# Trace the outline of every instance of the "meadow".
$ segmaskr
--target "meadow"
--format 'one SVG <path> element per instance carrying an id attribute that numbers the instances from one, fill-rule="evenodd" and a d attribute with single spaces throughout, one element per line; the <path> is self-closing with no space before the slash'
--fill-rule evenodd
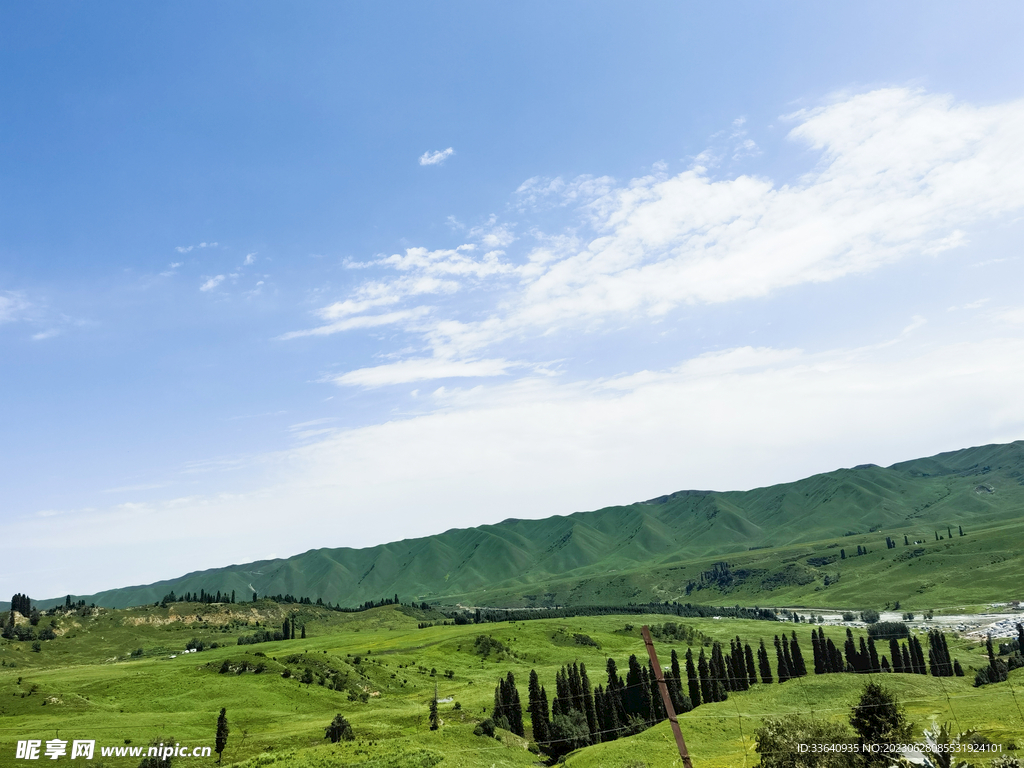
<path id="1" fill-rule="evenodd" d="M 603 683 L 606 658 L 613 657 L 622 672 L 631 653 L 646 664 L 639 626 L 664 624 L 667 616 L 611 616 L 420 627 L 441 618 L 436 612 L 392 605 L 351 614 L 261 600 L 254 603 L 181 603 L 56 616 L 56 639 L 43 642 L 37 653 L 29 642 L 0 640 L 0 765 L 28 764 L 13 757 L 18 739 L 96 739 L 98 752 L 92 761 L 76 760 L 79 765 L 137 767 L 139 757 L 99 757 L 99 746 L 144 746 L 158 742 L 212 747 L 218 711 L 225 707 L 231 732 L 222 758 L 225 765 L 312 768 L 323 766 L 526 766 L 543 764 L 529 749 L 529 716 L 526 739 L 498 729 L 497 738 L 474 735 L 474 729 L 491 711 L 496 683 L 511 670 L 524 701 L 531 668 L 553 697 L 557 669 L 571 661 L 585 662 L 593 685 Z M 959 730 L 975 729 L 1007 750 L 1024 740 L 1022 670 L 1012 671 L 1010 681 L 975 689 L 972 670 L 988 664 L 983 645 L 950 636 L 950 650 L 968 672 L 964 678 L 895 674 L 834 674 L 806 677 L 731 693 L 727 701 L 705 704 L 679 717 L 695 766 L 754 766 L 758 761 L 753 735 L 764 716 L 798 712 L 839 722 L 847 719 L 867 680 L 876 678 L 899 696 L 918 736 L 933 720 Z M 667 721 L 637 735 L 586 748 L 566 757 L 568 766 L 614 768 L 680 764 Z M 811 624 L 722 619 L 682 620 L 699 642 L 727 641 L 738 635 L 753 646 L 763 637 L 770 649 L 775 634 L 796 631 L 809 664 Z M 237 645 L 237 638 L 261 628 L 279 628 L 287 616 L 306 631 L 306 638 Z M 356 739 L 332 744 L 324 739 L 326 727 L 339 712 L 351 723 Z M 664 638 L 655 642 L 664 667 L 673 648 L 682 656 L 687 644 Z M 437 691 L 442 727 L 430 731 L 427 707 Z M 174 759 L 174 766 L 214 765 L 217 757 Z M 825 634 L 841 647 L 845 628 L 826 625 Z M 502 648 L 483 655 L 477 637 L 497 640 Z M 197 653 L 181 653 L 191 639 L 208 648 Z"/>

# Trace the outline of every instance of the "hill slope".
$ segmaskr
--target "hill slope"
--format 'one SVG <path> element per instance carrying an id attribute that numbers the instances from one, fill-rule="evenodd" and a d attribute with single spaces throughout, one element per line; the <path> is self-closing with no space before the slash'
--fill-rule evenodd
<path id="1" fill-rule="evenodd" d="M 644 502 L 539 520 L 513 520 L 361 549 L 323 548 L 290 557 L 197 572 L 167 581 L 113 590 L 86 597 L 102 606 L 122 607 L 156 602 L 169 592 L 235 592 L 244 600 L 255 590 L 261 595 L 290 594 L 351 606 L 397 593 L 403 600 L 528 605 L 575 602 L 602 603 L 676 598 L 700 579 L 700 573 L 715 559 L 772 559 L 761 570 L 770 575 L 747 585 L 751 595 L 780 588 L 788 600 L 820 587 L 831 563 L 816 570 L 805 564 L 775 577 L 791 547 L 836 539 L 852 552 L 862 542 L 873 551 L 885 549 L 884 536 L 932 542 L 936 534 L 961 525 L 973 533 L 1018 520 L 1024 510 L 1024 440 L 1009 444 L 976 447 L 882 467 L 867 465 L 820 474 L 795 482 L 740 492 L 683 491 Z M 736 585 L 715 583 L 717 591 L 729 594 Z M 667 588 L 664 582 L 667 571 L 678 571 Z"/>

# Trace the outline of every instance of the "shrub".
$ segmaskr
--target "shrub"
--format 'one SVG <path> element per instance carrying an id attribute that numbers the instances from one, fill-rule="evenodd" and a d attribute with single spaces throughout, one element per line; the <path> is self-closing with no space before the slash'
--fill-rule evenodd
<path id="1" fill-rule="evenodd" d="M 476 726 L 474 730 L 474 735 L 492 737 L 495 735 L 495 723 L 491 718 L 487 718 Z"/>
<path id="2" fill-rule="evenodd" d="M 878 611 L 873 609 L 869 609 L 861 612 L 860 616 L 861 620 L 868 624 L 873 624 L 878 622 L 880 618 L 880 615 Z"/>

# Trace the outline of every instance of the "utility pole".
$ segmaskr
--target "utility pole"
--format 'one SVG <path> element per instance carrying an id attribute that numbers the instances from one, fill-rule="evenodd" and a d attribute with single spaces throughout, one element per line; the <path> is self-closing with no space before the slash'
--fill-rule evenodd
<path id="1" fill-rule="evenodd" d="M 693 768 L 691 760 L 684 740 L 664 677 L 652 641 L 648 626 L 644 625 L 640 630 L 653 668 L 665 708 L 682 761 L 685 768 Z"/>

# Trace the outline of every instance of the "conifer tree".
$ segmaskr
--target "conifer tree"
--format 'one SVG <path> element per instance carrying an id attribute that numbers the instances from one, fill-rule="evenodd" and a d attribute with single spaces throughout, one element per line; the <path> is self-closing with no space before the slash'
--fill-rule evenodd
<path id="1" fill-rule="evenodd" d="M 773 681 L 773 677 L 766 649 L 763 638 L 760 640 L 758 652 L 759 671 L 762 683 L 770 685 Z"/>
<path id="2" fill-rule="evenodd" d="M 225 748 L 229 734 L 229 729 L 226 714 L 226 708 L 222 708 L 217 721 L 215 739 L 215 750 L 218 755 L 218 765 L 222 759 L 222 754 Z"/>
<path id="3" fill-rule="evenodd" d="M 437 687 L 435 683 L 435 690 L 433 698 L 430 703 L 429 708 L 429 724 L 430 730 L 438 730 L 440 726 L 440 720 L 438 708 Z"/>
<path id="4" fill-rule="evenodd" d="M 748 642 L 744 647 L 744 653 L 747 677 L 748 687 L 757 684 L 757 673 L 752 650 Z"/>
<path id="5" fill-rule="evenodd" d="M 870 666 L 870 656 L 864 638 L 860 636 L 859 641 L 859 650 L 857 656 L 858 663 L 856 671 L 862 673 L 871 671 Z"/>
<path id="6" fill-rule="evenodd" d="M 913 656 L 911 654 L 907 643 L 901 644 L 901 653 L 903 672 L 907 674 L 911 674 L 916 672 Z"/>
<path id="7" fill-rule="evenodd" d="M 625 707 L 627 717 L 640 716 L 645 720 L 649 720 L 649 714 L 643 713 L 648 699 L 648 692 L 644 690 L 642 669 L 635 655 L 631 655 L 628 662 L 628 670 L 626 678 Z"/>
<path id="8" fill-rule="evenodd" d="M 702 702 L 702 691 L 693 660 L 692 650 L 688 648 L 685 656 L 689 696 L 693 707 L 698 707 Z"/>
<path id="9" fill-rule="evenodd" d="M 583 704 L 587 720 L 591 735 L 591 742 L 594 744 L 601 742 L 600 731 L 597 720 L 596 705 L 588 676 L 586 670 L 585 664 L 580 662 L 580 674 L 583 697 Z"/>
<path id="10" fill-rule="evenodd" d="M 828 656 L 831 661 L 831 672 L 842 672 L 844 669 L 843 656 L 833 642 L 831 638 L 826 639 L 826 646 L 828 650 Z"/>
<path id="11" fill-rule="evenodd" d="M 889 642 L 890 655 L 892 658 L 892 670 L 896 673 L 901 673 L 904 671 L 902 657 L 898 641 L 895 637 L 890 637 Z"/>
<path id="12" fill-rule="evenodd" d="M 786 663 L 789 680 L 797 676 L 791 654 L 789 640 L 784 632 L 782 635 L 782 643 L 783 657 Z"/>
<path id="13" fill-rule="evenodd" d="M 506 678 L 505 693 L 505 701 L 506 715 L 509 721 L 509 731 L 523 738 L 525 734 L 520 696 L 516 687 L 513 673 L 509 671 Z"/>
<path id="14" fill-rule="evenodd" d="M 780 684 L 789 680 L 791 676 L 788 664 L 785 658 L 781 642 L 776 634 L 774 641 L 777 654 L 777 664 L 778 680 Z"/>
<path id="15" fill-rule="evenodd" d="M 713 644 L 710 665 L 710 670 L 714 701 L 723 701 L 727 699 L 727 679 L 728 673 L 725 665 L 720 642 L 716 641 Z"/>
<path id="16" fill-rule="evenodd" d="M 791 640 L 789 645 L 793 668 L 794 676 L 806 676 L 807 672 L 806 666 L 799 646 L 796 632 L 792 631 Z"/>
<path id="17" fill-rule="evenodd" d="M 812 631 L 812 651 L 814 667 L 814 671 L 816 675 L 825 674 L 825 668 L 822 650 L 820 646 L 817 631 Z"/>
<path id="18" fill-rule="evenodd" d="M 547 722 L 542 710 L 539 678 L 535 670 L 531 670 L 528 688 L 528 707 L 533 735 L 533 740 L 539 744 L 547 741 Z"/>
<path id="19" fill-rule="evenodd" d="M 869 667 L 871 672 L 876 673 L 881 672 L 881 668 L 877 651 L 873 637 L 869 636 L 868 641 L 868 653 Z"/>
<path id="20" fill-rule="evenodd" d="M 714 695 L 709 668 L 703 648 L 700 651 L 697 665 L 697 669 L 700 685 L 701 701 L 707 703 L 713 702 L 717 700 Z"/>

